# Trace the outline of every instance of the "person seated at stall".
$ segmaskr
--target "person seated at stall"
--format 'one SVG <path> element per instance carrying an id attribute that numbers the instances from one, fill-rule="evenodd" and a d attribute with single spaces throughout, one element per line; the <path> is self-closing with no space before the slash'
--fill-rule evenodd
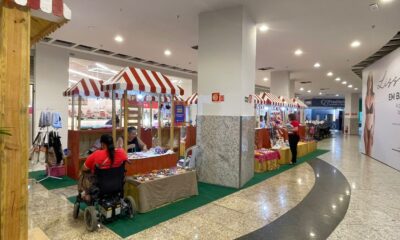
<path id="1" fill-rule="evenodd" d="M 122 148 L 115 149 L 113 139 L 110 135 L 105 134 L 100 137 L 101 149 L 97 150 L 87 157 L 87 158 L 81 169 L 82 170 L 80 178 L 78 184 L 78 190 L 82 198 L 86 200 L 86 201 L 90 201 L 90 194 L 92 190 L 96 180 L 94 174 L 95 167 L 97 166 L 102 169 L 106 169 L 118 167 L 124 162 L 128 160 L 128 156 Z"/>
<path id="2" fill-rule="evenodd" d="M 128 140 L 127 145 L 128 143 L 127 149 L 128 147 L 127 152 L 129 153 L 146 151 L 148 150 L 146 145 L 137 135 L 137 129 L 134 127 L 129 127 L 128 130 Z M 121 137 L 118 139 L 117 146 L 122 148 L 123 146 L 123 137 Z"/>

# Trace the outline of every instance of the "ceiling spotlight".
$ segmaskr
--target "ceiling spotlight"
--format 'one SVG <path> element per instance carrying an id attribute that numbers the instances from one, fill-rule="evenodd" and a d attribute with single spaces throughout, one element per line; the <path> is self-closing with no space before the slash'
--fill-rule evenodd
<path id="1" fill-rule="evenodd" d="M 270 28 L 266 25 L 264 24 L 260 26 L 259 29 L 261 32 L 267 32 L 269 29 Z"/>
<path id="2" fill-rule="evenodd" d="M 319 95 L 322 95 L 322 92 L 319 92 Z"/>
<path id="3" fill-rule="evenodd" d="M 303 51 L 300 49 L 298 49 L 293 53 L 297 56 L 299 56 L 303 54 Z"/>
<path id="4" fill-rule="evenodd" d="M 304 91 L 304 88 L 302 87 L 298 90 L 303 91 Z"/>
<path id="5" fill-rule="evenodd" d="M 343 81 L 342 84 L 345 85 L 347 84 L 347 81 Z"/>
<path id="6" fill-rule="evenodd" d="M 339 97 L 339 94 L 334 95 L 337 97 Z"/>
<path id="7" fill-rule="evenodd" d="M 267 81 L 270 80 L 266 77 L 262 79 L 265 81 Z"/>
<path id="8" fill-rule="evenodd" d="M 311 93 L 311 90 L 306 91 L 309 93 Z"/>
<path id="9" fill-rule="evenodd" d="M 314 65 L 314 68 L 320 68 L 321 64 L 320 66 L 320 63 L 316 62 Z"/>
<path id="10" fill-rule="evenodd" d="M 354 90 L 358 90 L 358 88 L 354 88 Z"/>
<path id="11" fill-rule="evenodd" d="M 352 85 L 348 85 L 348 88 L 352 88 L 354 86 Z"/>
<path id="12" fill-rule="evenodd" d="M 342 78 L 338 77 L 334 80 L 339 81 L 341 81 L 341 79 Z"/>
<path id="13" fill-rule="evenodd" d="M 169 56 L 173 53 L 168 49 L 167 48 L 164 52 L 164 55 Z"/>
<path id="14" fill-rule="evenodd" d="M 360 46 L 361 44 L 361 42 L 357 40 L 353 41 L 350 45 L 352 48 L 356 48 Z"/>
<path id="15" fill-rule="evenodd" d="M 327 75 L 329 77 L 333 76 L 333 73 L 332 72 L 328 72 Z"/>
<path id="16" fill-rule="evenodd" d="M 116 42 L 121 43 L 125 40 L 124 39 L 121 35 L 116 35 L 114 39 Z"/>

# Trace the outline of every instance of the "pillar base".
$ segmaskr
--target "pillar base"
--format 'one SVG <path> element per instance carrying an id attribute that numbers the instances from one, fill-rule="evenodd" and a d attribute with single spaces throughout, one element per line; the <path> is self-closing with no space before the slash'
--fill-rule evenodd
<path id="1" fill-rule="evenodd" d="M 199 181 L 208 183 L 237 188 L 241 187 L 254 176 L 254 140 L 255 116 L 198 116 L 197 139 L 197 143 L 200 147 L 200 155 L 196 162 Z"/>

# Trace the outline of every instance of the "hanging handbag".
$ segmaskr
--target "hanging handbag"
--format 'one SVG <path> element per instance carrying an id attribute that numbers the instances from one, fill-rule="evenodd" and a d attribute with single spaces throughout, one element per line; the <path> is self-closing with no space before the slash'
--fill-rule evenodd
<path id="1" fill-rule="evenodd" d="M 48 142 L 48 136 L 46 132 L 44 135 L 44 136 L 41 141 L 39 155 L 38 162 L 43 163 L 45 163 L 47 158 Z"/>
<path id="2" fill-rule="evenodd" d="M 38 133 L 35 138 L 30 149 L 29 158 L 29 160 L 35 163 L 37 163 L 39 159 L 40 146 L 42 137 L 42 132 L 38 132 Z"/>

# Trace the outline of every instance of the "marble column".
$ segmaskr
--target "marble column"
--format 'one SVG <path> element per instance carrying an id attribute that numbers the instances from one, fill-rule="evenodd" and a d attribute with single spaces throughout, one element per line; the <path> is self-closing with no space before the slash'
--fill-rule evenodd
<path id="1" fill-rule="evenodd" d="M 201 13 L 199 17 L 199 43 L 198 86 L 199 101 L 198 106 L 197 143 L 200 147 L 200 155 L 196 162 L 198 173 L 199 181 L 230 187 L 239 188 L 254 176 L 254 130 L 255 126 L 254 103 L 247 98 L 254 93 L 256 41 L 256 27 L 245 8 L 241 6 L 231 8 Z M 224 100 L 219 102 L 213 102 L 211 98 L 213 92 L 223 95 Z"/>
<path id="2" fill-rule="evenodd" d="M 358 127 L 359 121 L 359 104 L 360 94 L 358 93 L 349 93 L 345 95 L 345 103 L 344 124 L 344 129 L 348 128 L 348 134 L 354 135 L 358 135 L 359 133 L 359 125 Z"/>

